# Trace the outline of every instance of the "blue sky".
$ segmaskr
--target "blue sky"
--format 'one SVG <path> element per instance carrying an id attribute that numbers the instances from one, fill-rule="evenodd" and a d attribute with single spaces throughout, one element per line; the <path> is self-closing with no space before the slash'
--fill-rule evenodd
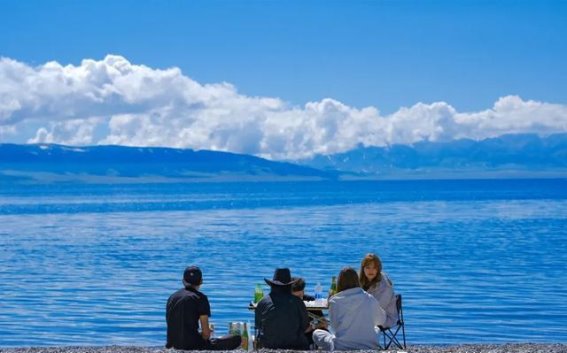
<path id="1" fill-rule="evenodd" d="M 35 69 L 49 61 L 79 67 L 85 58 L 100 62 L 109 54 L 118 55 L 133 65 L 146 66 L 154 70 L 178 67 L 183 76 L 201 85 L 229 83 L 238 94 L 247 97 L 266 97 L 280 100 L 287 106 L 307 110 L 304 104 L 331 99 L 359 111 L 372 106 L 376 116 L 387 117 L 418 104 L 445 103 L 457 113 L 480 113 L 495 106 L 502 97 L 517 96 L 522 104 L 531 101 L 565 106 L 567 99 L 567 1 L 183 1 L 14 1 L 0 0 L 0 56 Z M 55 120 L 42 124 L 37 116 L 26 125 L 0 128 L 0 141 L 38 140 L 38 131 L 42 126 L 52 142 L 82 142 L 55 138 Z M 110 127 L 93 127 L 98 135 L 82 141 L 88 143 L 113 142 L 102 137 Z M 26 111 L 23 107 L 17 115 L 12 108 L 3 117 L 12 124 Z M 195 143 L 176 144 L 163 142 L 157 144 L 191 147 L 200 147 Z M 202 146 L 226 150 L 228 145 L 209 143 Z M 83 112 L 81 116 L 70 114 L 66 119 L 94 118 Z M 4 105 L 23 104 L 21 98 L 12 98 Z M 236 149 L 240 151 L 267 154 L 260 149 Z M 564 129 L 561 122 L 553 128 L 560 132 Z M 334 150 L 322 148 L 319 152 Z"/>

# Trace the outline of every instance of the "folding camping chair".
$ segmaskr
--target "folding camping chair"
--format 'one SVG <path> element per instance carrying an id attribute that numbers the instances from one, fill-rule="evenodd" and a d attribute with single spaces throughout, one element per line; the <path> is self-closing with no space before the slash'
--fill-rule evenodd
<path id="1" fill-rule="evenodd" d="M 382 349 L 387 350 L 393 344 L 400 349 L 406 349 L 405 326 L 403 315 L 402 302 L 402 297 L 399 293 L 395 295 L 396 301 L 396 305 L 398 313 L 398 319 L 396 323 L 391 327 L 386 328 L 380 327 L 380 332 L 383 337 L 383 344 Z M 397 336 L 399 332 L 403 341 L 403 346 Z"/>

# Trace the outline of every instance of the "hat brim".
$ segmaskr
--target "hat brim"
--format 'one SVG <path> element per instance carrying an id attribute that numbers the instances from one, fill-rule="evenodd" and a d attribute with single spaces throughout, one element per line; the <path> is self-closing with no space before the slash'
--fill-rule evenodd
<path id="1" fill-rule="evenodd" d="M 297 282 L 297 279 L 292 281 L 288 283 L 284 283 L 277 280 L 272 280 L 265 278 L 264 277 L 265 282 L 269 285 L 272 286 L 276 286 L 281 287 L 290 286 L 296 282 Z"/>

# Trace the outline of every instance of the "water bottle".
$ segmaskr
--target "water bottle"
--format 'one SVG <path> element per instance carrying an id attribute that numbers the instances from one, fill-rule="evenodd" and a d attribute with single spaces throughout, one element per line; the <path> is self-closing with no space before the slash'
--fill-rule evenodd
<path id="1" fill-rule="evenodd" d="M 255 338 L 253 334 L 252 336 L 250 323 L 248 320 L 246 328 L 246 334 L 248 338 L 248 344 L 247 351 L 250 352 L 253 350 L 254 346 L 254 342 Z"/>
<path id="2" fill-rule="evenodd" d="M 320 282 L 317 282 L 316 286 L 315 287 L 315 301 L 320 301 L 322 298 L 323 300 L 323 290 Z"/>

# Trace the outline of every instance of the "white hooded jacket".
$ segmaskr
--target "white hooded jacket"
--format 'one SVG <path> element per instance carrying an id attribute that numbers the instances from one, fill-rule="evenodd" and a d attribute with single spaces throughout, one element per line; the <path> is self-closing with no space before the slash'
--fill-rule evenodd
<path id="1" fill-rule="evenodd" d="M 345 290 L 338 293 L 329 299 L 329 313 L 331 325 L 335 332 L 334 345 L 334 350 L 373 349 L 379 349 L 375 327 L 384 324 L 386 317 L 385 313 L 374 297 L 359 287 Z"/>

